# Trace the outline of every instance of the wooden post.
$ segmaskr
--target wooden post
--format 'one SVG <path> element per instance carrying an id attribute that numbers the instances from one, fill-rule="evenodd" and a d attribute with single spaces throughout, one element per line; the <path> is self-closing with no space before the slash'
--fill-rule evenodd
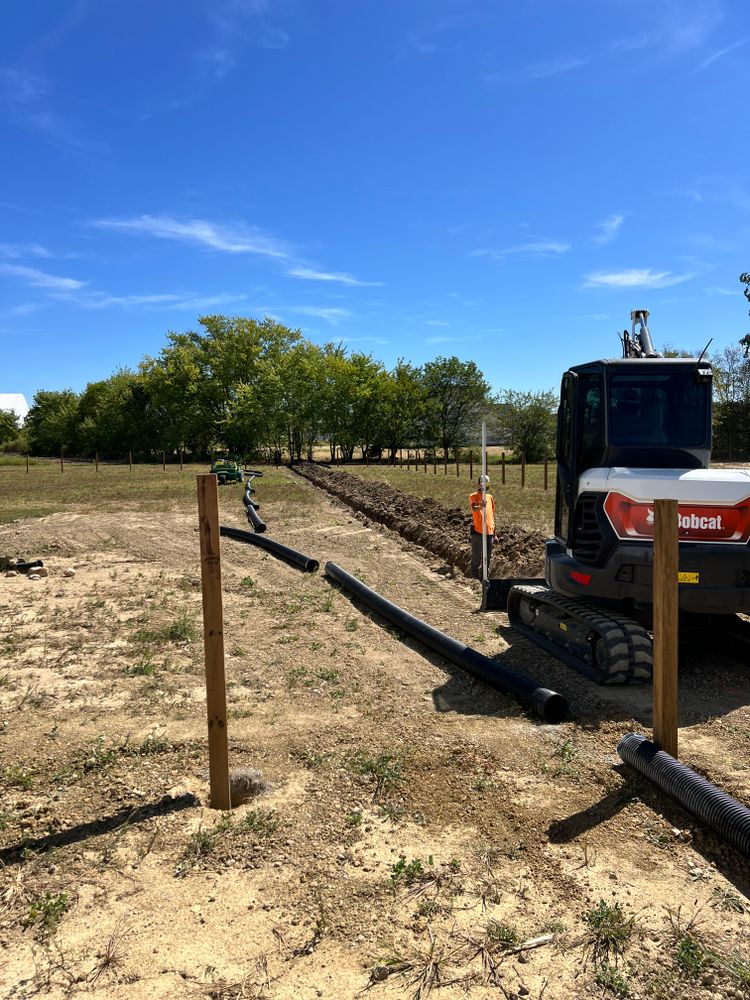
<path id="1" fill-rule="evenodd" d="M 526 481 L 526 464 L 525 455 L 522 451 L 521 458 L 521 487 L 525 489 Z"/>
<path id="2" fill-rule="evenodd" d="M 399 449 L 400 467 L 402 470 L 403 468 L 404 461 L 403 458 L 403 453 L 402 449 Z"/>
<path id="3" fill-rule="evenodd" d="M 501 484 L 505 486 L 506 480 L 505 451 L 501 452 Z"/>
<path id="4" fill-rule="evenodd" d="M 29 455 L 27 452 L 26 457 L 26 473 L 29 474 Z"/>
<path id="5" fill-rule="evenodd" d="M 444 475 L 447 476 L 448 461 L 447 450 L 448 449 L 444 448 L 443 456 L 444 462 Z"/>
<path id="6" fill-rule="evenodd" d="M 97 474 L 99 470 L 98 453 L 99 452 L 95 452 L 95 471 Z"/>
<path id="7" fill-rule="evenodd" d="M 132 464 L 133 466 L 132 459 L 132 451 L 129 451 L 129 467 L 131 474 L 132 472 Z"/>
<path id="8" fill-rule="evenodd" d="M 183 458 L 183 451 L 181 448 L 179 451 L 179 458 L 180 472 L 184 471 L 183 470 L 184 465 Z"/>
<path id="9" fill-rule="evenodd" d="M 548 459 L 545 454 L 544 463 L 544 492 L 548 491 Z"/>
<path id="10" fill-rule="evenodd" d="M 162 451 L 162 460 L 163 472 L 166 472 L 166 462 L 165 453 L 166 452 Z"/>
<path id="11" fill-rule="evenodd" d="M 459 478 L 460 476 L 460 466 L 459 453 L 457 450 L 456 461 L 456 477 Z"/>
<path id="12" fill-rule="evenodd" d="M 433 475 L 436 475 L 436 451 L 434 451 L 433 454 Z"/>
<path id="13" fill-rule="evenodd" d="M 470 480 L 473 480 L 473 450 L 470 450 L 469 457 L 469 476 Z"/>
<path id="14" fill-rule="evenodd" d="M 197 475 L 203 611 L 209 764 L 210 808 L 228 810 L 231 806 L 230 793 L 224 650 L 217 476 L 210 474 Z"/>
<path id="15" fill-rule="evenodd" d="M 653 739 L 664 751 L 676 758 L 678 751 L 678 582 L 679 552 L 677 518 L 679 513 L 677 499 L 655 500 L 653 588 Z"/>
<path id="16" fill-rule="evenodd" d="M 427 474 L 427 454 L 426 449 L 423 456 L 424 460 L 424 473 Z"/>

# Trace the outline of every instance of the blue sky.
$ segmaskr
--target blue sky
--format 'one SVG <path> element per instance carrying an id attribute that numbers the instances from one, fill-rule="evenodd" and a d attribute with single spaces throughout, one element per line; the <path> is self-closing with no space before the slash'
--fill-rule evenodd
<path id="1" fill-rule="evenodd" d="M 750 81 L 750 25 L 745 1 L 724 0 L 220 0 L 36 0 L 5 5 L 0 58 L 0 393 L 83 386 L 160 350 L 167 330 L 195 329 L 202 313 L 272 315 L 316 342 L 340 341 L 392 364 L 401 356 L 417 364 L 441 354 L 476 360 L 495 388 L 555 388 L 566 365 L 618 353 L 616 336 L 634 306 L 651 308 L 654 341 L 701 348 L 711 335 L 717 348 L 734 343 L 750 328 L 737 274 L 750 268 L 750 150 L 746 102 Z"/>

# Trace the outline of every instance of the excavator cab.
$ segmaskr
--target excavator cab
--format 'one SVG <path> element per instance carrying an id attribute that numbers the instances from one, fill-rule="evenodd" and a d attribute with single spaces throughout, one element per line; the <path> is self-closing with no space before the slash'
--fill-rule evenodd
<path id="1" fill-rule="evenodd" d="M 574 548 L 577 528 L 586 520 L 580 508 L 584 494 L 581 481 L 587 471 L 595 469 L 705 469 L 709 466 L 711 441 L 711 365 L 695 359 L 649 357 L 602 360 L 572 368 L 563 375 L 558 413 L 556 450 L 557 480 L 555 519 L 555 538 L 568 549 Z"/>

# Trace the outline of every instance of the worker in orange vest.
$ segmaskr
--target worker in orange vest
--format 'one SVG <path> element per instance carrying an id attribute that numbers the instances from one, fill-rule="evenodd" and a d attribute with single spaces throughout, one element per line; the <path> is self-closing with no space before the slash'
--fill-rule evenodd
<path id="1" fill-rule="evenodd" d="M 479 476 L 477 483 L 478 489 L 469 495 L 469 503 L 472 514 L 471 541 L 471 577 L 478 579 L 482 579 L 482 505 L 483 495 L 482 491 L 483 477 Z M 485 492 L 485 530 L 487 538 L 487 566 L 489 574 L 493 543 L 496 536 L 495 525 L 495 505 L 494 498 L 487 488 L 489 484 L 489 476 L 484 476 Z"/>

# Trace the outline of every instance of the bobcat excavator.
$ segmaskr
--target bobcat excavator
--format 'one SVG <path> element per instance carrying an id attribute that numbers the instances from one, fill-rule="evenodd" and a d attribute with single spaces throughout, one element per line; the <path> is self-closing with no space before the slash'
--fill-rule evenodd
<path id="1" fill-rule="evenodd" d="M 508 580 L 502 594 L 511 625 L 552 654 L 603 685 L 649 681 L 652 663 L 651 637 L 654 499 L 671 498 L 678 501 L 680 627 L 732 638 L 746 648 L 750 626 L 734 613 L 750 613 L 750 471 L 735 469 L 710 469 L 712 384 L 712 366 L 702 358 L 666 358 L 655 352 L 648 326 L 648 309 L 631 312 L 632 330 L 622 333 L 623 358 L 596 361 L 570 368 L 562 377 L 556 443 L 557 472 L 554 537 L 546 543 L 545 586 Z"/>

